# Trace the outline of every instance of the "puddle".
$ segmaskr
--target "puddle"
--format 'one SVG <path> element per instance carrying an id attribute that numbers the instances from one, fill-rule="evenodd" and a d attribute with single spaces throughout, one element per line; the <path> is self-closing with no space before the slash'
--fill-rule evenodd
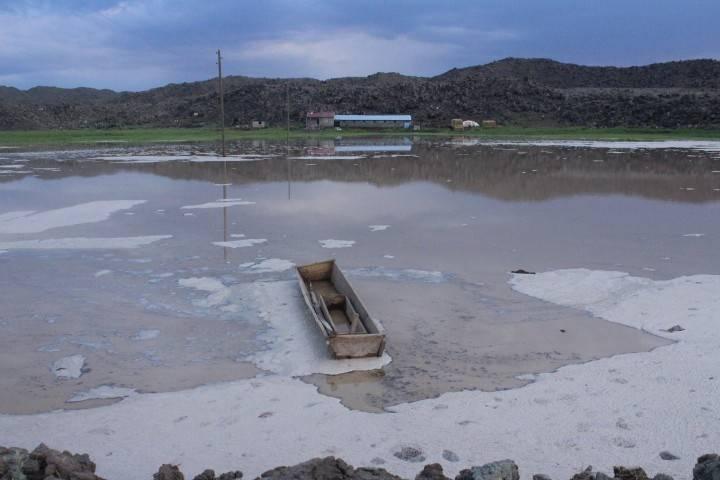
<path id="1" fill-rule="evenodd" d="M 617 154 L 581 145 L 523 145 L 521 150 L 434 140 L 414 143 L 400 139 L 386 147 L 377 138 L 346 141 L 310 141 L 292 144 L 289 157 L 312 157 L 314 165 L 287 157 L 285 143 L 237 141 L 231 148 L 235 161 L 215 161 L 215 145 L 97 146 L 63 150 L 4 150 L 0 165 L 24 165 L 0 171 L 0 245 L 0 330 L 0 413 L 31 413 L 63 408 L 86 408 L 117 401 L 119 393 L 170 391 L 262 375 L 298 376 L 352 408 L 376 412 L 404 403 L 467 389 L 498 390 L 523 386 L 537 374 L 620 353 L 651 350 L 667 340 L 513 291 L 507 284 L 510 270 L 542 271 L 583 266 L 599 270 L 622 270 L 659 279 L 720 271 L 713 239 L 720 237 L 717 161 L 709 152 L 682 144 L 665 149 L 611 147 Z M 296 323 L 304 304 L 298 301 L 292 267 L 336 257 L 371 312 L 387 329 L 389 358 L 355 367 L 325 361 L 322 342 L 304 350 L 319 334 L 313 327 Z M 57 382 L 50 367 L 56 360 L 78 355 L 84 358 L 81 377 Z M 364 152 L 348 162 L 339 152 Z M 87 400 L 65 403 L 80 394 Z M 207 161 L 186 161 L 190 155 Z"/>

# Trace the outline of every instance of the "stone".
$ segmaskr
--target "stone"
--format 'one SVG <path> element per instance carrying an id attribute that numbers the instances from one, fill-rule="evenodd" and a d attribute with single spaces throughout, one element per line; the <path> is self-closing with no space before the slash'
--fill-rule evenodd
<path id="1" fill-rule="evenodd" d="M 215 474 L 214 470 L 210 469 L 206 469 L 201 473 L 199 475 L 195 476 L 193 480 L 216 480 Z"/>
<path id="2" fill-rule="evenodd" d="M 479 467 L 475 466 L 470 469 L 463 470 L 456 476 L 456 480 L 519 480 L 519 470 L 514 461 L 508 459 L 489 463 Z"/>
<path id="3" fill-rule="evenodd" d="M 437 463 L 426 465 L 423 469 L 415 478 L 415 480 L 449 480 L 449 478 L 444 475 L 443 469 L 441 465 Z"/>
<path id="4" fill-rule="evenodd" d="M 159 468 L 158 472 L 153 475 L 153 480 L 184 480 L 184 476 L 177 466 L 168 464 L 164 464 Z"/>
<path id="5" fill-rule="evenodd" d="M 405 461 L 412 462 L 421 462 L 425 460 L 424 452 L 421 449 L 409 446 L 404 446 L 400 450 L 393 453 L 395 457 Z"/>
<path id="6" fill-rule="evenodd" d="M 571 480 L 595 480 L 595 475 L 592 470 L 592 466 L 587 466 L 583 471 L 579 473 L 574 475 Z"/>
<path id="7" fill-rule="evenodd" d="M 663 451 L 659 453 L 659 457 L 663 460 L 671 461 L 678 460 L 681 458 L 667 451 Z"/>
<path id="8" fill-rule="evenodd" d="M 293 479 L 322 480 L 402 480 L 401 478 L 391 474 L 383 469 L 361 468 L 355 469 L 340 459 L 333 457 L 327 457 L 323 458 L 316 458 L 300 464 L 289 467 L 285 466 L 279 467 L 268 471 L 262 474 L 258 479 L 281 480 Z"/>
<path id="9" fill-rule="evenodd" d="M 235 480 L 240 479 L 243 477 L 243 473 L 240 471 L 230 471 L 232 472 L 227 472 L 222 474 L 217 477 L 216 476 L 216 480 Z"/>
<path id="10" fill-rule="evenodd" d="M 693 480 L 720 480 L 720 457 L 716 454 L 707 454 L 698 458 L 697 463 L 693 470 Z"/>
<path id="11" fill-rule="evenodd" d="M 610 476 L 602 472 L 596 472 L 595 476 L 595 480 L 614 480 Z"/>
<path id="12" fill-rule="evenodd" d="M 457 462 L 460 460 L 457 454 L 450 450 L 443 450 L 442 455 L 442 457 L 446 460 L 450 462 Z"/>
<path id="13" fill-rule="evenodd" d="M 41 465 L 39 461 L 35 459 L 29 458 L 24 461 L 21 468 L 23 474 L 31 479 L 43 477 L 41 470 Z"/>
<path id="14" fill-rule="evenodd" d="M 636 467 L 630 467 L 614 466 L 614 474 L 615 480 L 649 480 L 649 479 L 646 473 L 642 468 Z"/>
<path id="15" fill-rule="evenodd" d="M 666 474 L 660 473 L 659 473 L 655 475 L 652 480 L 674 480 L 672 476 Z"/>
<path id="16" fill-rule="evenodd" d="M 46 445 L 42 443 L 29 454 L 30 459 L 38 462 L 42 475 L 37 478 L 43 479 L 47 476 L 54 476 L 62 479 L 85 480 L 95 480 L 100 478 L 95 475 L 96 465 L 92 462 L 87 454 L 73 454 L 67 451 L 62 452 L 50 448 Z M 29 480 L 33 480 L 29 475 Z"/>
<path id="17" fill-rule="evenodd" d="M 551 480 L 551 479 L 548 475 L 542 474 L 534 474 L 532 478 L 532 480 Z"/>
<path id="18" fill-rule="evenodd" d="M 673 333 L 676 332 L 680 332 L 685 330 L 686 329 L 679 325 L 675 325 L 666 330 L 668 331 L 667 332 Z"/>

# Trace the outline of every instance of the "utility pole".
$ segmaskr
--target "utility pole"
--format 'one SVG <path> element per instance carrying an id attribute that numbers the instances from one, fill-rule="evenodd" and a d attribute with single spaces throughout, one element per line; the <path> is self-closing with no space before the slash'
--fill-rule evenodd
<path id="1" fill-rule="evenodd" d="M 289 80 L 286 84 L 286 111 L 287 133 L 287 143 L 289 147 L 290 125 L 290 115 L 289 86 Z"/>
<path id="2" fill-rule="evenodd" d="M 225 126 L 224 103 L 223 81 L 222 76 L 222 61 L 221 52 L 219 48 L 217 51 L 218 79 L 219 98 L 220 108 L 221 139 L 221 148 L 222 156 L 225 157 L 226 156 L 225 145 Z"/>

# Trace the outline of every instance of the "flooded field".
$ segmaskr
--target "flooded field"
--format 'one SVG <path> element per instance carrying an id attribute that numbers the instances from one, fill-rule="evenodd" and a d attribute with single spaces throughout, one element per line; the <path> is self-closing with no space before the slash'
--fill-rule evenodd
<path id="1" fill-rule="evenodd" d="M 624 272 L 660 281 L 686 275 L 720 273 L 720 144 L 676 144 L 664 147 L 573 144 L 484 144 L 460 139 L 428 141 L 357 139 L 297 144 L 254 142 L 233 144 L 225 161 L 214 154 L 215 145 L 97 146 L 62 151 L 2 149 L 0 157 L 0 413 L 31 413 L 96 406 L 139 393 L 173 391 L 207 384 L 274 374 L 301 378 L 353 409 L 379 413 L 401 404 L 468 389 L 501 390 L 524 386 L 537 375 L 566 365 L 670 344 L 668 339 L 515 291 L 508 283 L 511 270 L 543 271 L 577 267 Z M 315 326 L 306 317 L 291 266 L 336 257 L 372 313 L 387 328 L 389 357 L 352 363 L 328 361 Z"/>

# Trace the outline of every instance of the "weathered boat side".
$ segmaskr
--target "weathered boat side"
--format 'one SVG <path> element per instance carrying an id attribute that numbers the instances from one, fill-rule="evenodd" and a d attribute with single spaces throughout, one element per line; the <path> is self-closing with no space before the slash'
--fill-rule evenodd
<path id="1" fill-rule="evenodd" d="M 356 358 L 382 355 L 385 344 L 385 336 L 383 326 L 370 315 L 354 289 L 333 259 L 327 261 L 296 267 L 296 273 L 304 300 L 315 322 L 326 340 L 330 350 L 336 358 Z M 338 307 L 336 303 L 334 312 L 336 316 L 334 321 L 327 309 L 326 303 L 340 297 L 340 304 L 345 303 L 347 311 L 351 312 L 356 321 L 359 316 L 357 329 L 354 324 L 350 327 L 344 323 L 337 324 Z M 329 294 L 327 300 L 322 294 L 321 290 Z M 317 282 L 314 290 L 312 282 Z M 344 316 L 339 318 L 344 322 Z M 343 328 L 338 331 L 338 325 Z"/>
<path id="2" fill-rule="evenodd" d="M 311 298 L 303 277 L 298 269 L 296 273 L 303 297 L 306 304 L 312 316 L 314 321 L 318 326 L 320 330 L 326 338 L 329 337 L 329 333 L 323 325 L 318 316 L 313 305 Z"/>

